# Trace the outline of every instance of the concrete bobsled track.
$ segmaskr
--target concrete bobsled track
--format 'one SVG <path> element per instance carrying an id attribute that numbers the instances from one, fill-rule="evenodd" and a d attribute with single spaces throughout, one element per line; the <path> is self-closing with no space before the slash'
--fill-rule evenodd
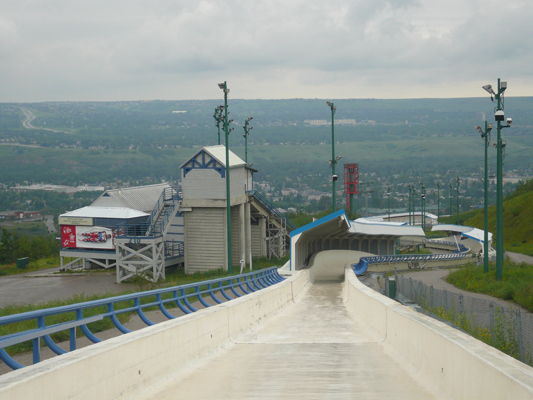
<path id="1" fill-rule="evenodd" d="M 216 399 L 429 399 L 433 398 L 486 399 L 533 399 L 533 369 L 454 329 L 388 299 L 359 282 L 348 264 L 359 261 L 337 250 L 316 254 L 309 269 L 298 271 L 281 283 L 244 297 L 85 348 L 0 376 L 0 398 L 5 399 Z"/>

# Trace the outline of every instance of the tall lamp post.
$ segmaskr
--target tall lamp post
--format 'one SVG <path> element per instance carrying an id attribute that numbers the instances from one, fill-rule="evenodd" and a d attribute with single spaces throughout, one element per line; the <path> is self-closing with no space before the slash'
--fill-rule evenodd
<path id="1" fill-rule="evenodd" d="M 223 120 L 224 119 L 223 114 L 224 110 L 224 106 L 218 105 L 215 109 L 213 116 L 216 122 L 215 124 L 218 130 L 218 145 L 222 144 L 221 143 L 220 136 L 220 124 Z"/>
<path id="2" fill-rule="evenodd" d="M 497 174 L 497 185 L 496 214 L 497 214 L 496 223 L 496 280 L 502 280 L 503 270 L 503 183 L 503 150 L 505 145 L 502 141 L 501 134 L 501 129 L 511 127 L 512 119 L 508 117 L 506 127 L 501 124 L 505 119 L 504 108 L 504 93 L 507 88 L 507 82 L 502 82 L 498 79 L 497 93 L 494 92 L 491 85 L 486 85 L 481 87 L 491 95 L 491 100 L 494 101 L 494 97 L 497 101 L 497 106 L 495 109 L 495 120 L 497 124 Z"/>
<path id="3" fill-rule="evenodd" d="M 452 224 L 453 222 L 453 213 L 452 209 L 453 187 L 451 182 L 449 185 L 449 204 L 450 202 L 449 211 L 449 223 Z"/>
<path id="4" fill-rule="evenodd" d="M 425 187 L 423 183 L 421 183 L 421 225 L 423 230 L 425 231 L 425 206 L 426 192 Z"/>
<path id="5" fill-rule="evenodd" d="M 409 189 L 408 204 L 409 223 L 409 225 L 413 225 L 413 222 L 411 217 L 412 213 L 411 198 L 412 200 L 412 187 L 413 186 L 409 185 Z"/>
<path id="6" fill-rule="evenodd" d="M 460 178 L 458 177 L 453 179 L 456 181 L 456 196 L 457 214 L 457 225 L 460 225 L 459 215 L 460 211 L 459 206 L 459 192 Z"/>
<path id="7" fill-rule="evenodd" d="M 437 224 L 439 224 L 440 208 L 440 183 L 441 182 L 437 183 L 438 190 L 437 201 L 438 210 L 437 211 Z"/>
<path id="8" fill-rule="evenodd" d="M 245 161 L 246 165 L 248 165 L 247 154 L 247 138 L 249 134 L 249 131 L 253 129 L 253 127 L 250 127 L 249 124 L 253 117 L 250 117 L 245 120 L 245 123 L 243 127 L 244 129 L 244 133 L 243 135 L 245 139 Z"/>
<path id="9" fill-rule="evenodd" d="M 387 190 L 388 200 L 388 222 L 390 222 L 390 186 Z"/>
<path id="10" fill-rule="evenodd" d="M 488 272 L 489 268 L 489 263 L 488 254 L 489 250 L 488 245 L 488 147 L 490 143 L 490 133 L 492 128 L 492 124 L 488 124 L 485 120 L 485 131 L 480 126 L 476 126 L 476 129 L 480 132 L 481 136 L 484 140 L 485 144 L 484 161 L 484 208 L 484 243 L 483 247 L 484 253 L 483 257 L 484 259 L 484 272 Z"/>
<path id="11" fill-rule="evenodd" d="M 231 209 L 230 186 L 230 176 L 229 153 L 229 125 L 228 114 L 227 97 L 230 90 L 227 86 L 226 80 L 224 83 L 218 83 L 218 87 L 224 91 L 224 127 L 225 139 L 226 161 L 225 176 L 226 174 L 226 206 L 227 210 L 226 213 L 227 219 L 226 223 L 227 229 L 227 252 L 228 272 L 232 274 L 232 255 L 231 232 Z"/>
<path id="12" fill-rule="evenodd" d="M 342 157 L 335 157 L 335 150 L 334 127 L 334 115 L 336 111 L 336 108 L 332 102 L 326 101 L 327 106 L 331 108 L 331 118 L 332 124 L 331 122 L 332 134 L 332 157 L 330 163 L 332 170 L 332 204 L 333 212 L 337 211 L 336 210 L 336 182 L 338 178 L 335 172 L 335 167 L 337 163 Z"/>

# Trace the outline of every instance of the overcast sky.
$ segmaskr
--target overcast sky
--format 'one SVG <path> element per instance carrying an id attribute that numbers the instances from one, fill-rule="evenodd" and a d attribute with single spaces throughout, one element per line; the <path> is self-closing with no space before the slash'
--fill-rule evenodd
<path id="1" fill-rule="evenodd" d="M 231 98 L 259 99 L 302 98 L 381 98 L 480 97 L 485 95 L 480 86 L 489 83 L 495 86 L 498 78 L 508 81 L 507 96 L 533 96 L 533 2 L 529 0 L 351 0 L 227 0 L 0 0 L 0 102 L 143 100 L 156 99 L 214 99 L 223 97 L 216 83 L 227 80 Z"/>

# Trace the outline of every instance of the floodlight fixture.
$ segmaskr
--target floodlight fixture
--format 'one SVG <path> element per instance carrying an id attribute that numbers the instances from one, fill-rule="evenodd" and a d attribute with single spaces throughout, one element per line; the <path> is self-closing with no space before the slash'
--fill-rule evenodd
<path id="1" fill-rule="evenodd" d="M 328 101 L 326 101 L 327 106 L 331 107 L 332 105 L 332 103 Z"/>
<path id="2" fill-rule="evenodd" d="M 496 95 L 496 94 L 492 88 L 492 85 L 488 84 L 481 87 L 490 94 L 492 95 Z"/>

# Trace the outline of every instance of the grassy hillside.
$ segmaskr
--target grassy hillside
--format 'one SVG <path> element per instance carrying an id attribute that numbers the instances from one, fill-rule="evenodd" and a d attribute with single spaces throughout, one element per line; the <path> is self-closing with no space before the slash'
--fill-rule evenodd
<path id="1" fill-rule="evenodd" d="M 512 195 L 503 203 L 504 213 L 503 217 L 504 221 L 504 248 L 509 251 L 520 253 L 533 256 L 533 191 L 530 191 L 516 196 Z M 475 227 L 481 229 L 485 228 L 483 223 L 484 217 L 483 209 L 476 211 L 472 217 L 465 220 L 464 225 Z M 495 234 L 496 230 L 496 205 L 489 207 L 489 231 Z"/>

